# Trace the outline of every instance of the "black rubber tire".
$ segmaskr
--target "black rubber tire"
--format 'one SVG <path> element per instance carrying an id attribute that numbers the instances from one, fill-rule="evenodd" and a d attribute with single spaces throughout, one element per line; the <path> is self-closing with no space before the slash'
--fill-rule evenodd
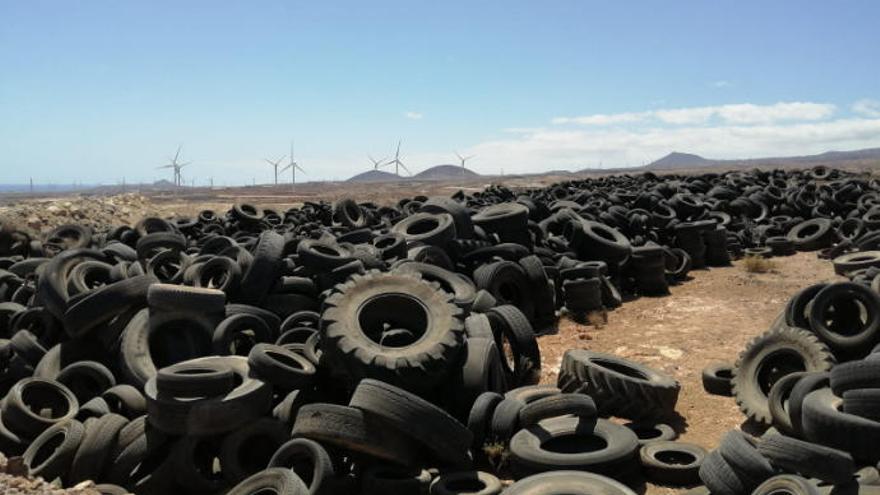
<path id="1" fill-rule="evenodd" d="M 354 260 L 349 251 L 335 244 L 318 240 L 307 239 L 300 242 L 297 246 L 297 254 L 301 263 L 305 266 L 318 271 L 328 271 L 347 264 Z"/>
<path id="2" fill-rule="evenodd" d="M 788 239 L 792 241 L 796 249 L 800 251 L 809 251 L 821 249 L 830 245 L 834 237 L 834 232 L 831 220 L 824 218 L 814 218 L 800 223 L 791 228 L 787 235 Z"/>
<path id="3" fill-rule="evenodd" d="M 509 445 L 511 469 L 516 478 L 547 471 L 572 469 L 588 471 L 613 477 L 624 476 L 631 467 L 635 466 L 638 447 L 638 440 L 631 430 L 604 419 L 593 421 L 582 421 L 577 418 L 553 418 L 521 430 L 514 435 Z M 597 449 L 592 448 L 589 440 L 583 440 L 576 445 L 569 444 L 570 450 L 565 453 L 549 450 L 543 447 L 557 439 L 569 439 L 575 436 L 597 438 L 605 442 L 604 447 Z"/>
<path id="4" fill-rule="evenodd" d="M 584 259 L 608 261 L 620 261 L 630 255 L 632 248 L 628 239 L 616 229 L 602 223 L 583 219 L 579 219 L 574 229 L 570 241 L 572 246 L 578 253 L 580 259 Z"/>
<path id="5" fill-rule="evenodd" d="M 733 397 L 732 387 L 733 365 L 726 363 L 713 363 L 702 369 L 702 383 L 704 390 L 708 393 L 715 395 L 729 397 Z"/>
<path id="6" fill-rule="evenodd" d="M 706 456 L 699 470 L 699 476 L 712 495 L 743 495 L 751 492 L 751 490 L 745 487 L 743 483 L 732 468 L 721 455 L 719 451 L 715 450 Z"/>
<path id="7" fill-rule="evenodd" d="M 104 365 L 96 361 L 83 360 L 72 363 L 63 368 L 57 376 L 55 380 L 66 386 L 76 397 L 79 403 L 83 404 L 98 396 L 106 390 L 116 385 L 116 379 L 112 372 Z"/>
<path id="8" fill-rule="evenodd" d="M 465 319 L 465 330 L 467 339 L 486 339 L 494 341 L 495 337 L 489 317 L 482 313 L 473 313 Z"/>
<path id="9" fill-rule="evenodd" d="M 452 216 L 446 213 L 437 214 L 429 213 L 415 213 L 398 222 L 392 228 L 390 232 L 403 235 L 409 245 L 417 243 L 444 248 L 447 243 L 455 238 L 456 234 L 455 224 Z"/>
<path id="10" fill-rule="evenodd" d="M 679 382 L 668 376 L 646 366 L 611 355 L 584 350 L 571 349 L 565 352 L 559 374 L 558 385 L 564 392 L 581 391 L 592 397 L 598 405 L 600 415 L 612 415 L 632 419 L 642 419 L 666 415 L 674 411 L 680 388 Z"/>
<path id="11" fill-rule="evenodd" d="M 833 350 L 845 353 L 862 355 L 880 340 L 880 295 L 863 285 L 851 282 L 842 282 L 829 285 L 818 292 L 812 302 L 809 315 L 810 327 L 815 334 Z M 838 319 L 842 315 L 832 316 L 829 311 L 832 306 L 842 300 L 851 301 L 857 301 L 866 313 L 866 322 L 854 333 L 848 332 L 854 327 L 851 322 L 842 322 L 846 333 L 840 333 L 830 326 L 828 322 Z M 854 317 L 858 318 L 858 308 L 856 308 Z"/>
<path id="12" fill-rule="evenodd" d="M 483 392 L 474 402 L 467 420 L 467 426 L 473 435 L 472 446 L 472 451 L 477 452 L 481 451 L 484 444 L 491 432 L 491 422 L 495 411 L 504 398 L 501 394 L 494 392 Z"/>
<path id="13" fill-rule="evenodd" d="M 271 493 L 277 495 L 309 495 L 309 489 L 305 484 L 292 470 L 283 468 L 268 468 L 254 474 L 233 487 L 225 495 L 251 495 Z"/>
<path id="14" fill-rule="evenodd" d="M 77 420 L 83 422 L 90 418 L 97 418 L 112 412 L 106 401 L 101 397 L 95 397 L 82 404 L 80 407 L 75 418 Z"/>
<path id="15" fill-rule="evenodd" d="M 276 338 L 274 333 L 264 319 L 252 314 L 244 313 L 229 315 L 219 323 L 214 330 L 211 339 L 213 352 L 217 355 L 230 355 L 247 356 L 256 345 L 263 343 L 272 343 Z"/>
<path id="16" fill-rule="evenodd" d="M 136 388 L 127 384 L 121 384 L 112 387 L 104 391 L 101 396 L 109 406 L 111 411 L 131 419 L 142 416 L 146 413 L 146 400 L 143 394 Z"/>
<path id="17" fill-rule="evenodd" d="M 428 492 L 433 476 L 426 470 L 418 468 L 404 468 L 387 465 L 376 465 L 365 470 L 361 481 L 361 495 L 386 495 L 390 494 L 401 495 L 424 495 Z"/>
<path id="18" fill-rule="evenodd" d="M 863 461 L 873 464 L 880 460 L 876 447 L 876 439 L 880 437 L 880 422 L 878 422 L 843 412 L 839 409 L 843 399 L 834 396 L 831 389 L 824 388 L 814 391 L 808 394 L 804 400 L 802 417 L 804 438 L 810 441 L 848 452 L 858 461 Z"/>
<path id="19" fill-rule="evenodd" d="M 264 468 L 268 465 L 273 455 L 289 438 L 289 430 L 285 424 L 272 418 L 259 418 L 224 436 L 221 444 L 218 458 L 222 467 L 223 476 L 230 484 L 234 484 Z"/>
<path id="20" fill-rule="evenodd" d="M 643 472 L 646 478 L 654 483 L 667 486 L 693 486 L 700 482 L 699 469 L 708 453 L 703 447 L 693 444 L 671 441 L 658 441 L 642 446 L 640 450 L 640 458 Z"/>
<path id="21" fill-rule="evenodd" d="M 786 375 L 778 380 L 771 388 L 768 398 L 768 404 L 772 425 L 780 431 L 788 435 L 795 435 L 788 409 L 789 398 L 792 390 L 799 380 L 804 377 L 810 374 L 806 372 L 798 372 Z"/>
<path id="22" fill-rule="evenodd" d="M 476 294 L 476 289 L 473 283 L 468 279 L 460 274 L 444 269 L 435 265 L 417 262 L 408 262 L 400 265 L 392 271 L 396 272 L 409 273 L 414 273 L 418 275 L 424 280 L 438 284 L 446 292 L 452 294 L 454 303 L 460 306 L 466 311 L 470 309 L 474 301 Z"/>
<path id="23" fill-rule="evenodd" d="M 500 352 L 504 353 L 501 360 L 507 374 L 507 384 L 516 387 L 535 384 L 540 380 L 541 364 L 540 351 L 534 331 L 525 314 L 515 307 L 510 305 L 501 305 L 493 308 L 486 313 L 491 323 L 496 345 Z M 505 342 L 509 347 L 513 366 L 509 363 L 506 355 L 507 349 Z"/>
<path id="24" fill-rule="evenodd" d="M 149 286 L 160 281 L 151 275 L 140 275 L 110 284 L 88 293 L 69 307 L 63 317 L 66 332 L 73 338 L 80 338 L 88 334 L 132 307 L 141 307 L 145 305 Z"/>
<path id="25" fill-rule="evenodd" d="M 834 367 L 830 373 L 830 386 L 835 395 L 841 396 L 846 392 L 850 390 L 857 389 L 880 388 L 880 361 L 876 360 L 861 360 L 842 363 Z"/>
<path id="26" fill-rule="evenodd" d="M 807 394 L 815 390 L 828 387 L 830 380 L 830 374 L 827 372 L 814 372 L 808 373 L 798 380 L 792 389 L 788 401 L 788 416 L 791 422 L 793 433 L 799 437 L 803 435 L 802 426 L 802 410 L 803 400 Z"/>
<path id="27" fill-rule="evenodd" d="M 666 424 L 650 422 L 630 422 L 623 425 L 632 430 L 636 435 L 639 440 L 639 444 L 643 446 L 653 442 L 672 441 L 676 439 L 678 435 L 672 427 Z"/>
<path id="28" fill-rule="evenodd" d="M 521 266 L 512 261 L 499 261 L 493 263 L 483 264 L 476 269 L 473 274 L 473 279 L 477 289 L 487 290 L 496 300 L 496 305 L 511 305 L 520 309 L 530 322 L 535 316 L 535 303 L 532 298 L 529 280 Z"/>
<path id="29" fill-rule="evenodd" d="M 722 439 L 717 450 L 727 464 L 731 468 L 746 490 L 751 490 L 773 475 L 775 471 L 769 461 L 763 457 L 757 449 L 755 441 L 739 430 L 730 430 Z"/>
<path id="30" fill-rule="evenodd" d="M 333 495 L 325 481 L 335 477 L 335 472 L 332 460 L 330 456 L 321 444 L 306 438 L 297 438 L 288 441 L 281 445 L 272 456 L 268 464 L 269 468 L 277 467 L 291 469 L 309 486 L 309 495 Z"/>
<path id="31" fill-rule="evenodd" d="M 46 353 L 47 349 L 41 345 L 36 336 L 28 330 L 18 330 L 12 337 L 9 342 L 9 346 L 15 354 L 26 363 L 31 366 L 36 366 Z"/>
<path id="32" fill-rule="evenodd" d="M 853 475 L 856 470 L 856 466 L 851 455 L 846 452 L 793 438 L 776 434 L 762 437 L 758 447 L 759 452 L 775 466 L 786 472 L 796 473 L 809 478 L 815 478 L 833 484 L 842 484 L 853 479 Z"/>
<path id="33" fill-rule="evenodd" d="M 75 454 L 83 438 L 85 430 L 82 424 L 74 419 L 50 427 L 33 440 L 23 454 L 24 463 L 28 467 L 30 476 L 41 477 L 47 481 L 51 481 L 64 475 L 68 470 Z"/>
<path id="34" fill-rule="evenodd" d="M 503 488 L 500 480 L 492 474 L 480 471 L 460 471 L 444 473 L 434 479 L 430 486 L 429 495 L 497 495 L 501 494 Z"/>
<path id="35" fill-rule="evenodd" d="M 55 381 L 32 378 L 24 378 L 13 385 L 2 402 L 2 409 L 3 421 L 10 430 L 25 438 L 32 439 L 53 425 L 67 421 L 75 417 L 79 407 L 77 399 L 67 387 Z M 50 411 L 50 415 L 46 415 L 45 411 Z"/>
<path id="36" fill-rule="evenodd" d="M 175 442 L 172 453 L 174 469 L 174 480 L 181 488 L 194 493 L 216 493 L 230 486 L 224 477 L 226 466 L 221 465 L 221 471 L 217 472 L 214 465 L 219 459 L 222 438 L 212 436 L 202 437 L 186 436 Z"/>
<path id="37" fill-rule="evenodd" d="M 553 325 L 555 318 L 556 305 L 554 288 L 548 277 L 540 258 L 534 255 L 530 255 L 520 259 L 518 263 L 523 269 L 530 284 L 532 300 L 534 301 L 535 311 L 534 323 L 544 326 Z"/>
<path id="38" fill-rule="evenodd" d="M 147 303 L 151 310 L 190 311 L 196 310 L 203 313 L 220 314 L 225 314 L 226 295 L 222 290 L 194 287 L 190 287 L 166 283 L 157 283 L 149 286 L 147 292 Z"/>
<path id="39" fill-rule="evenodd" d="M 737 361 L 732 382 L 737 404 L 742 412 L 752 420 L 762 424 L 770 424 L 771 420 L 767 396 L 774 382 L 788 373 L 803 371 L 828 371 L 835 363 L 834 357 L 825 345 L 821 343 L 815 335 L 807 331 L 791 327 L 785 327 L 759 335 L 749 342 Z"/>
<path id="40" fill-rule="evenodd" d="M 284 237 L 274 231 L 268 230 L 261 234 L 255 248 L 253 261 L 242 277 L 239 297 L 242 302 L 250 304 L 260 303 L 265 298 L 269 291 L 281 275 L 282 263 L 282 256 L 284 248 Z"/>
<path id="41" fill-rule="evenodd" d="M 372 458 L 385 460 L 403 466 L 416 464 L 420 456 L 421 446 L 403 433 L 386 426 L 381 419 L 356 408 L 322 403 L 315 403 L 302 406 L 297 415 L 292 431 L 294 438 L 303 437 L 340 450 L 363 455 Z"/>
<path id="42" fill-rule="evenodd" d="M 120 431 L 128 422 L 127 418 L 111 413 L 95 419 L 91 419 L 86 422 L 83 437 L 70 465 L 69 471 L 66 475 L 66 482 L 71 483 L 76 483 L 86 480 L 99 479 L 110 460 L 109 455 L 111 450 L 115 445 Z"/>
<path id="43" fill-rule="evenodd" d="M 560 470 L 530 476 L 519 480 L 504 491 L 504 495 L 556 495 L 560 494 L 573 495 L 635 495 L 636 493 L 622 483 L 601 475 L 592 473 L 579 471 Z"/>
<path id="44" fill-rule="evenodd" d="M 867 419 L 875 421 L 880 421 L 880 388 L 868 388 L 864 389 L 856 389 L 848 390 L 842 394 L 843 402 L 842 411 L 846 413 L 851 414 Z"/>
<path id="45" fill-rule="evenodd" d="M 378 380 L 366 379 L 359 383 L 350 401 L 350 406 L 360 409 L 371 415 L 379 418 L 391 428 L 397 429 L 417 442 L 440 461 L 454 465 L 467 464 L 467 452 L 473 440 L 471 432 L 454 418 L 441 409 L 411 393 Z"/>
<path id="46" fill-rule="evenodd" d="M 515 399 L 506 398 L 498 404 L 493 413 L 490 424 L 491 437 L 493 441 L 498 443 L 507 444 L 519 428 L 519 413 L 525 405 L 523 402 Z"/>
<path id="47" fill-rule="evenodd" d="M 353 230 L 367 226 L 367 218 L 362 208 L 352 199 L 348 198 L 344 198 L 337 201 L 333 204 L 333 218 L 341 224 Z"/>
<path id="48" fill-rule="evenodd" d="M 777 495 L 781 494 L 792 495 L 818 495 L 821 493 L 818 487 L 811 481 L 798 476 L 785 474 L 771 477 L 755 489 L 751 495 Z"/>
<path id="49" fill-rule="evenodd" d="M 305 357 L 279 346 L 270 344 L 258 344 L 249 351 L 248 359 L 251 375 L 269 383 L 278 391 L 286 392 L 296 389 L 308 388 L 315 380 L 316 367 Z"/>
<path id="50" fill-rule="evenodd" d="M 156 377 L 156 385 L 158 393 L 178 397 L 213 397 L 226 394 L 234 388 L 234 374 L 228 367 L 210 366 L 183 362 L 158 370 Z"/>
<path id="51" fill-rule="evenodd" d="M 818 283 L 800 290 L 789 300 L 784 309 L 785 317 L 785 321 L 788 325 L 804 329 L 810 329 L 808 310 L 809 305 L 818 293 L 829 285 L 826 283 Z"/>
<path id="52" fill-rule="evenodd" d="M 268 413 L 271 409 L 272 390 L 270 386 L 262 381 L 249 376 L 247 359 L 239 356 L 212 356 L 185 361 L 189 365 L 224 368 L 230 369 L 236 376 L 235 382 L 239 384 L 227 394 L 211 397 L 201 397 L 196 400 L 159 395 L 155 377 L 149 380 L 144 388 L 147 401 L 147 413 L 150 424 L 161 431 L 173 435 L 209 435 L 222 433 L 239 428 Z"/>
<path id="53" fill-rule="evenodd" d="M 466 419 L 477 397 L 483 393 L 489 391 L 500 393 L 506 392 L 508 388 L 500 354 L 497 347 L 491 338 L 468 338 L 466 342 L 465 357 L 459 373 L 450 383 L 449 394 L 452 398 L 452 405 L 451 410 L 458 419 Z"/>
<path id="54" fill-rule="evenodd" d="M 523 428 L 531 426 L 545 419 L 568 415 L 589 420 L 595 420 L 598 416 L 596 402 L 588 395 L 580 393 L 571 393 L 569 394 L 558 394 L 539 399 L 523 406 L 519 411 L 519 427 Z"/>
<path id="55" fill-rule="evenodd" d="M 423 389 L 439 382 L 448 372 L 447 363 L 455 361 L 464 344 L 464 325 L 460 308 L 451 303 L 451 295 L 411 274 L 370 272 L 364 275 L 355 275 L 324 300 L 322 348 L 331 361 L 341 363 L 353 381 L 366 377 L 376 378 L 413 389 Z M 390 328 L 418 331 L 420 335 L 417 341 L 398 347 L 381 346 L 378 342 L 378 332 L 385 330 L 385 324 Z"/>

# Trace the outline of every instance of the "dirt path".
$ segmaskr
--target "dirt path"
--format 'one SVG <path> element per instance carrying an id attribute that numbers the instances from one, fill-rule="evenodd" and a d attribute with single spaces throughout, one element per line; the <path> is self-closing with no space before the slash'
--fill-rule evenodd
<path id="1" fill-rule="evenodd" d="M 715 447 L 725 432 L 742 424 L 744 420 L 733 399 L 709 395 L 702 390 L 701 371 L 709 362 L 720 361 L 733 362 L 750 339 L 765 331 L 792 294 L 809 284 L 835 278 L 830 262 L 817 259 L 815 253 L 799 253 L 795 256 L 774 259 L 776 271 L 763 274 L 750 274 L 736 261 L 733 267 L 694 271 L 693 279 L 671 289 L 671 297 L 636 299 L 609 313 L 608 323 L 601 328 L 583 326 L 566 319 L 560 322 L 558 334 L 539 338 L 544 366 L 543 382 L 555 384 L 557 371 L 564 351 L 571 348 L 582 348 L 614 354 L 655 367 L 677 378 L 683 384 L 676 411 L 684 418 L 681 440 L 698 444 L 710 449 Z M 646 493 L 650 495 L 663 495 L 680 493 L 673 489 L 649 486 Z"/>

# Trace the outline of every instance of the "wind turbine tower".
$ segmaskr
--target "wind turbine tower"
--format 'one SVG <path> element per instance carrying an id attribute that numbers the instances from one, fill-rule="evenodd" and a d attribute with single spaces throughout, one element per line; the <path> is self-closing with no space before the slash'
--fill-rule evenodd
<path id="1" fill-rule="evenodd" d="M 394 159 L 387 162 L 387 165 L 395 165 L 395 174 L 399 176 L 399 169 L 402 168 L 409 174 L 412 175 L 411 173 L 400 159 L 400 152 L 401 142 L 400 139 L 397 148 Z"/>
<path id="2" fill-rule="evenodd" d="M 290 159 L 289 164 L 280 171 L 283 172 L 290 168 L 292 175 L 292 186 L 295 184 L 296 172 L 298 170 L 303 173 L 305 172 L 296 161 L 294 157 L 294 144 L 291 140 L 291 144 Z"/>
<path id="3" fill-rule="evenodd" d="M 475 157 L 477 155 L 466 156 L 468 157 L 463 157 L 457 152 L 456 151 L 456 155 L 460 161 L 462 175 L 465 175 L 465 169 L 466 171 L 465 165 L 466 161 L 471 159 Z"/>
<path id="4" fill-rule="evenodd" d="M 274 173 L 274 184 L 277 185 L 278 183 L 278 175 L 279 171 L 278 168 L 285 157 L 283 156 L 274 161 L 267 158 L 264 160 L 273 167 Z"/>
<path id="5" fill-rule="evenodd" d="M 183 145 L 180 145 L 177 150 L 173 158 L 170 158 L 170 163 L 163 166 L 157 167 L 157 169 L 165 169 L 169 168 L 173 169 L 174 186 L 181 187 L 182 179 L 180 171 L 187 165 L 191 164 L 191 162 L 181 163 L 178 162 L 180 153 Z"/>

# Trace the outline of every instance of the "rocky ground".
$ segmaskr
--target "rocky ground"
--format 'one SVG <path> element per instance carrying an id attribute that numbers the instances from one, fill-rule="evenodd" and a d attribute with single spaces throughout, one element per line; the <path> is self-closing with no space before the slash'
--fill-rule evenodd
<path id="1" fill-rule="evenodd" d="M 21 462 L 21 458 L 6 459 L 0 452 L 0 494 L 9 495 L 100 495 L 98 491 L 93 488 L 95 484 L 90 481 L 82 482 L 74 487 L 63 489 L 54 484 L 48 483 L 39 478 L 35 479 L 26 477 L 26 469 Z"/>

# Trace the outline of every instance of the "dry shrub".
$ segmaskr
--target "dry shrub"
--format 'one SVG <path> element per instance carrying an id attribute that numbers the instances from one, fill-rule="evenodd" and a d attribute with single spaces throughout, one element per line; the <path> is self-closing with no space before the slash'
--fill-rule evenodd
<path id="1" fill-rule="evenodd" d="M 749 273 L 766 273 L 775 271 L 777 267 L 776 263 L 773 260 L 759 256 L 746 256 L 743 260 L 743 268 Z"/>

